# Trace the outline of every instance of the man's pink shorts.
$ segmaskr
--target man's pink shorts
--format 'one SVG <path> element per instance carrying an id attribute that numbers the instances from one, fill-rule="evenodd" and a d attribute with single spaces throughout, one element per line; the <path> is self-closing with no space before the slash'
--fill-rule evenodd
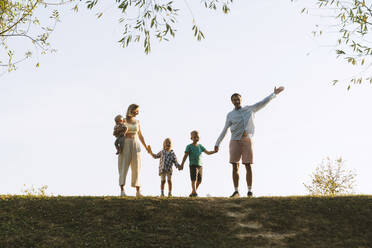
<path id="1" fill-rule="evenodd" d="M 252 143 L 251 139 L 247 136 L 241 138 L 241 140 L 231 140 L 229 145 L 230 155 L 230 163 L 238 163 L 242 158 L 242 163 L 244 164 L 248 163 L 252 164 L 253 162 L 253 156 Z"/>

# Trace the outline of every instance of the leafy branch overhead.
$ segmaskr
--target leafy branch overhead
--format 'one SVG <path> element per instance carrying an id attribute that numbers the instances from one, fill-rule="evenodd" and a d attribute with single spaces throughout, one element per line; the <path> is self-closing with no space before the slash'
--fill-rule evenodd
<path id="1" fill-rule="evenodd" d="M 115 1 L 123 16 L 118 21 L 124 25 L 123 37 L 119 41 L 123 47 L 128 47 L 133 42 L 143 42 L 144 51 L 147 55 L 151 50 L 151 41 L 153 36 L 160 41 L 168 41 L 175 36 L 177 29 L 177 17 L 180 9 L 176 7 L 176 3 L 173 1 L 149 0 L 115 0 Z M 230 11 L 229 5 L 234 1 L 232 0 L 201 0 L 204 7 L 215 10 L 219 8 L 226 14 Z M 199 41 L 205 38 L 203 33 L 195 22 L 194 17 L 192 20 L 193 23 L 192 30 L 195 37 Z M 98 0 L 87 0 L 87 5 L 88 9 L 93 9 L 98 4 Z M 192 11 L 186 0 L 177 2 L 184 2 L 193 17 Z M 99 19 L 104 13 L 97 14 Z"/>
<path id="2" fill-rule="evenodd" d="M 45 54 L 49 52 L 55 52 L 48 40 L 56 25 L 60 20 L 58 8 L 63 5 L 73 5 L 72 10 L 78 12 L 78 8 L 80 4 L 84 4 L 89 9 L 98 8 L 99 0 L 8 0 L 0 0 L 0 66 L 9 71 L 15 70 L 17 64 L 29 58 L 33 55 Z M 161 41 L 165 40 L 168 41 L 174 37 L 177 30 L 177 17 L 180 10 L 174 1 L 154 0 L 110 0 L 111 4 L 115 4 L 123 16 L 118 20 L 123 26 L 123 34 L 119 41 L 123 47 L 127 47 L 134 42 L 142 42 L 144 47 L 144 51 L 147 55 L 151 50 L 151 42 L 153 37 Z M 226 14 L 230 11 L 229 7 L 233 0 L 202 0 L 202 5 L 209 9 L 215 10 L 220 9 Z M 193 24 L 192 29 L 193 33 L 197 40 L 202 40 L 205 36 L 196 23 L 194 17 L 192 19 Z M 192 11 L 188 4 L 187 0 L 177 1 L 178 6 L 188 10 L 193 17 Z M 17 41 L 21 41 L 24 50 L 14 48 Z M 104 11 L 97 13 L 97 17 L 100 18 L 104 15 Z M 99 2 L 107 4 L 109 1 L 103 0 Z M 49 16 L 45 15 L 45 11 L 49 11 Z M 39 67 L 39 62 L 37 62 L 35 67 Z"/>
<path id="3" fill-rule="evenodd" d="M 372 83 L 372 76 L 370 68 L 372 64 L 371 58 L 372 52 L 372 38 L 369 32 L 372 27 L 372 0 L 316 0 L 316 4 L 320 15 L 334 18 L 334 25 L 328 25 L 321 29 L 319 25 L 316 26 L 317 30 L 313 32 L 316 35 L 321 35 L 325 33 L 336 33 L 338 37 L 334 45 L 337 58 L 342 58 L 348 63 L 353 66 L 359 66 L 363 68 L 359 74 L 350 78 L 348 89 L 350 89 L 350 84 L 360 84 L 364 81 Z M 316 11 L 305 8 L 301 11 L 304 13 L 314 12 Z M 333 83 L 336 84 L 340 80 L 334 80 Z"/>
<path id="4" fill-rule="evenodd" d="M 56 23 L 59 22 L 59 12 L 54 9 L 50 9 L 51 6 L 55 6 L 55 4 L 47 3 L 42 0 L 25 0 L 21 1 L 1 0 L 0 5 L 0 67 L 6 68 L 9 71 L 15 70 L 17 64 L 31 57 L 34 51 L 37 54 L 45 54 L 49 52 L 54 52 L 48 40 L 55 27 Z M 36 10 L 42 8 L 47 8 L 50 13 L 48 17 L 41 20 L 35 14 Z M 20 51 L 20 49 L 15 49 L 13 44 L 19 40 L 23 40 L 26 45 L 24 45 L 25 49 Z M 40 63 L 36 62 L 36 67 L 38 67 Z"/>

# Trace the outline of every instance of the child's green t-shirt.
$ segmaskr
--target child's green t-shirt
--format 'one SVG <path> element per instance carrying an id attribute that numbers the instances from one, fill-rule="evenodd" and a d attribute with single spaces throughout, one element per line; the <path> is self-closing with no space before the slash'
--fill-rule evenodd
<path id="1" fill-rule="evenodd" d="M 190 164 L 188 165 L 195 165 L 202 166 L 202 162 L 201 157 L 202 152 L 206 150 L 201 144 L 199 144 L 195 146 L 192 144 L 188 144 L 190 145 L 187 145 L 185 152 L 189 153 L 189 160 Z"/>

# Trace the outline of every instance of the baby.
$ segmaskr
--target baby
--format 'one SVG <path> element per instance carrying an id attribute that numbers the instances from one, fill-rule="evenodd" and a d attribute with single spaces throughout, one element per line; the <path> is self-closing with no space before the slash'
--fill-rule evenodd
<path id="1" fill-rule="evenodd" d="M 124 122 L 124 120 L 123 116 L 119 115 L 118 114 L 115 118 L 115 121 L 116 125 L 114 126 L 114 130 L 113 134 L 116 138 L 115 142 L 115 146 L 117 151 L 116 153 L 117 155 L 121 153 L 124 147 L 125 137 L 126 131 L 127 133 L 127 128 Z"/>

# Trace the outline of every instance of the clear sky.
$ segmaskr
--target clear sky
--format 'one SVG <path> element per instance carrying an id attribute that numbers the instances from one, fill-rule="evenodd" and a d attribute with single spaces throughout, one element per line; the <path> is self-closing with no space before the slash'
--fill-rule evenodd
<path id="1" fill-rule="evenodd" d="M 92 12 L 81 10 L 77 15 L 70 11 L 62 12 L 62 21 L 52 35 L 51 42 L 58 51 L 55 55 L 40 56 L 40 69 L 35 69 L 33 61 L 23 63 L 18 70 L 0 77 L 0 194 L 20 194 L 24 188 L 48 186 L 48 192 L 57 195 L 119 195 L 117 161 L 112 133 L 115 114 L 125 114 L 128 104 L 135 103 L 140 105 L 139 119 L 146 142 L 152 146 L 154 152 L 160 151 L 164 138 L 171 137 L 176 154 L 181 162 L 186 145 L 191 143 L 189 131 L 199 130 L 202 144 L 211 151 L 225 123 L 226 114 L 233 109 L 230 99 L 232 93 L 238 92 L 242 95 L 243 105 L 255 103 L 272 93 L 275 85 L 287 88 L 255 116 L 256 131 L 254 139 L 253 193 L 258 196 L 302 195 L 307 193 L 302 183 L 309 183 L 311 174 L 319 163 L 328 156 L 335 159 L 341 155 L 346 162 L 346 167 L 357 172 L 357 193 L 372 194 L 371 174 L 372 120 L 369 108 L 372 104 L 372 85 L 353 86 L 348 92 L 345 84 L 331 86 L 332 79 L 348 78 L 355 72 L 342 61 L 337 60 L 332 48 L 327 46 L 335 42 L 334 37 L 312 38 L 311 33 L 315 24 L 326 20 L 315 16 L 300 15 L 302 5 L 285 0 L 250 1 L 235 1 L 230 14 L 226 15 L 203 9 L 196 3 L 190 6 L 207 39 L 197 43 L 192 34 L 190 14 L 181 1 L 180 5 L 184 10 L 179 17 L 179 29 L 174 40 L 162 43 L 153 42 L 152 53 L 146 57 L 141 46 L 133 45 L 128 49 L 121 48 L 118 42 L 121 32 L 115 8 L 108 9 L 102 20 L 97 20 Z M 199 191 L 199 195 L 228 196 L 233 192 L 231 167 L 228 163 L 228 144 L 230 136 L 229 131 L 216 155 L 204 155 L 204 179 Z M 142 191 L 144 195 L 159 195 L 158 163 L 142 149 Z M 174 171 L 173 195 L 186 196 L 192 191 L 187 167 L 184 171 Z M 247 189 L 243 179 L 240 183 L 241 194 L 246 194 Z M 127 192 L 133 196 L 134 189 L 127 187 Z M 241 179 L 245 178 L 245 169 L 241 168 Z"/>

